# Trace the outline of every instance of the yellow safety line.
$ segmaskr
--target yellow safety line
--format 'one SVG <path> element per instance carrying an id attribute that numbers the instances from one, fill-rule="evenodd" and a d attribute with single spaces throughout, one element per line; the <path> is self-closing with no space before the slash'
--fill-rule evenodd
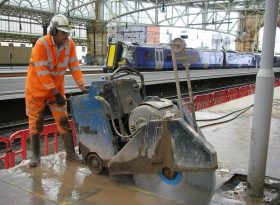
<path id="1" fill-rule="evenodd" d="M 56 204 L 56 201 L 53 201 L 49 199 L 45 196 L 39 193 L 31 191 L 22 187 L 16 185 L 12 183 L 5 181 L 1 179 L 0 180 L 1 181 L 17 188 L 29 193 L 44 199 L 55 204 Z"/>

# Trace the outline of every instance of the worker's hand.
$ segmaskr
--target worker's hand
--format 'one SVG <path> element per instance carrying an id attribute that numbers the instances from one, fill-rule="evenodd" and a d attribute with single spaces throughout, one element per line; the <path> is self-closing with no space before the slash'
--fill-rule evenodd
<path id="1" fill-rule="evenodd" d="M 83 91 L 82 89 L 82 94 L 88 94 L 89 92 L 89 90 L 85 87 Z"/>
<path id="2" fill-rule="evenodd" d="M 66 101 L 66 99 L 59 93 L 58 92 L 55 96 L 56 104 L 58 105 L 62 105 L 60 106 L 65 105 Z"/>

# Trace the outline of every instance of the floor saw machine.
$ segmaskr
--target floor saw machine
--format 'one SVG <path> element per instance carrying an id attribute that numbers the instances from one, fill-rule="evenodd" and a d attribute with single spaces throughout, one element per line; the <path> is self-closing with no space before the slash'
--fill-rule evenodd
<path id="1" fill-rule="evenodd" d="M 189 205 L 201 205 L 208 204 L 211 200 L 215 187 L 215 169 L 217 169 L 217 158 L 215 150 L 206 140 L 196 125 L 194 111 L 190 112 L 188 108 L 182 106 L 181 99 L 174 101 L 153 96 L 145 96 L 144 76 L 134 68 L 117 68 L 106 80 L 93 82 L 89 89 L 89 94 L 73 96 L 69 99 L 80 151 L 86 163 L 93 173 L 100 174 L 104 169 L 108 169 L 110 175 L 132 175 L 136 185 L 142 189 L 165 198 Z M 172 56 L 183 51 L 180 40 L 177 45 L 175 40 Z M 176 80 L 178 84 L 177 66 L 173 65 L 177 75 Z"/>

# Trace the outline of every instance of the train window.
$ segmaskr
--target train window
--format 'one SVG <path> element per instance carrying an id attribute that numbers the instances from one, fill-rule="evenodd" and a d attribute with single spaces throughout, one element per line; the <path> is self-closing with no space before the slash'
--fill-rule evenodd
<path id="1" fill-rule="evenodd" d="M 153 56 L 151 52 L 147 51 L 144 53 L 144 60 L 147 61 L 152 61 L 152 56 Z"/>
<path id="2" fill-rule="evenodd" d="M 156 52 L 156 61 L 160 60 L 159 59 L 159 55 L 157 50 Z"/>
<path id="3" fill-rule="evenodd" d="M 163 61 L 163 52 L 160 52 L 160 56 L 161 56 L 160 60 Z"/>
<path id="4" fill-rule="evenodd" d="M 167 53 L 166 57 L 166 61 L 170 61 L 168 62 L 172 61 L 172 57 L 170 52 L 168 53 Z"/>

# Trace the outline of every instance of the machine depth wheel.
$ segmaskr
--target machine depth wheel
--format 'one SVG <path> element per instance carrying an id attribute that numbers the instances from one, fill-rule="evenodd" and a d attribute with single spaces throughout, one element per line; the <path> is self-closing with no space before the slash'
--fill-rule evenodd
<path id="1" fill-rule="evenodd" d="M 91 153 L 87 158 L 87 164 L 91 171 L 96 174 L 101 174 L 103 170 L 103 163 L 101 158 L 95 153 Z"/>

